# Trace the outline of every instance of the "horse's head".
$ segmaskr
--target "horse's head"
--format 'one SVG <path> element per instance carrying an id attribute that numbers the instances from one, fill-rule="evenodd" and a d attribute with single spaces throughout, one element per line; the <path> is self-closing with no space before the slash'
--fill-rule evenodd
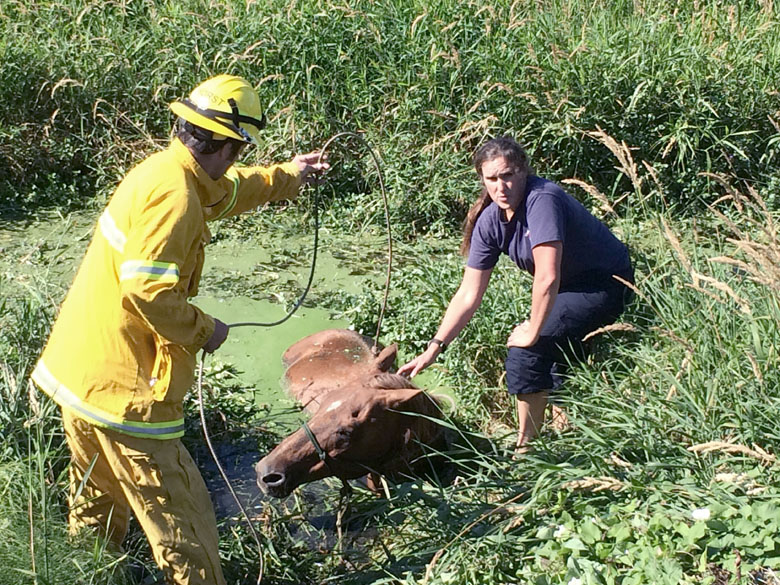
<path id="1" fill-rule="evenodd" d="M 324 395 L 317 411 L 307 423 L 309 432 L 304 427 L 290 435 L 256 465 L 258 486 L 266 493 L 276 497 L 288 496 L 299 485 L 330 476 L 336 476 L 344 480 L 357 478 L 372 472 L 388 475 L 411 471 L 414 461 L 422 455 L 422 444 L 430 443 L 440 432 L 437 423 L 429 418 L 438 416 L 438 406 L 430 397 L 403 377 L 395 374 L 379 373 L 343 386 Z"/>

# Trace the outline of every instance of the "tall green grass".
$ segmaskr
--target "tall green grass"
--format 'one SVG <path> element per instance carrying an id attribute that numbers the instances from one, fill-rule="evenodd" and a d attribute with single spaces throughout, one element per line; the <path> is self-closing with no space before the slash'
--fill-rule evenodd
<path id="1" fill-rule="evenodd" d="M 710 180 L 700 171 L 723 171 L 756 181 L 766 197 L 777 185 L 778 27 L 772 5 L 659 2 L 504 2 L 488 6 L 480 2 L 381 2 L 247 3 L 195 0 L 167 4 L 140 0 L 100 4 L 65 1 L 7 2 L 0 9 L 4 33 L 0 42 L 0 85 L 8 90 L 1 118 L 0 178 L 6 200 L 30 208 L 47 203 L 79 206 L 103 200 L 119 176 L 144 154 L 165 144 L 172 120 L 166 106 L 204 78 L 223 70 L 243 75 L 257 84 L 272 121 L 262 159 L 282 158 L 294 150 L 314 148 L 336 131 L 362 129 L 380 148 L 387 164 L 396 220 L 408 233 L 457 224 L 469 199 L 471 176 L 463 172 L 475 147 L 490 135 L 510 131 L 528 146 L 535 164 L 552 178 L 577 177 L 614 198 L 631 186 L 613 172 L 611 154 L 590 133 L 600 129 L 632 146 L 665 186 L 664 200 L 649 196 L 646 204 L 657 209 L 667 203 L 684 210 L 706 201 Z M 337 191 L 348 221 L 367 221 L 371 215 L 355 200 L 356 177 L 341 177 Z"/>
<path id="2" fill-rule="evenodd" d="M 571 364 L 566 385 L 556 398 L 570 420 L 566 430 L 550 428 L 536 441 L 534 453 L 517 460 L 490 457 L 486 475 L 445 490 L 448 513 L 461 522 L 410 522 L 408 527 L 415 535 L 407 555 L 418 545 L 427 570 L 407 577 L 409 583 L 570 583 L 708 583 L 724 578 L 773 583 L 780 564 L 780 549 L 771 535 L 778 527 L 776 503 L 780 467 L 777 460 L 778 433 L 775 414 L 780 405 L 778 363 L 780 280 L 776 216 L 752 186 L 729 183 L 721 177 L 727 195 L 704 216 L 686 221 L 652 214 L 615 224 L 631 244 L 637 272 L 636 297 L 619 324 L 600 333 L 595 352 L 586 364 Z M 517 317 L 528 309 L 528 291 L 518 294 L 519 274 L 499 271 L 487 292 L 485 304 L 443 358 L 443 384 L 455 388 L 465 420 L 482 419 L 486 433 L 496 429 L 476 412 L 487 405 L 494 416 L 510 410 L 500 378 L 506 336 Z M 436 263 L 417 263 L 404 268 L 400 279 L 408 294 L 396 302 L 386 321 L 387 337 L 404 339 L 418 352 L 434 330 L 458 279 L 461 260 L 440 254 Z M 422 514 L 442 509 L 418 500 Z"/>

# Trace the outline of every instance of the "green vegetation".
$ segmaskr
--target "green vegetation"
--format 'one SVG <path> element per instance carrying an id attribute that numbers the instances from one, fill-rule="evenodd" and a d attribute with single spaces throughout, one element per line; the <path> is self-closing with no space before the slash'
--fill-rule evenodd
<path id="1" fill-rule="evenodd" d="M 627 187 L 626 179 L 615 175 L 613 158 L 594 133 L 599 130 L 633 147 L 636 159 L 648 164 L 666 189 L 653 197 L 641 192 L 641 203 L 665 210 L 667 205 L 687 207 L 714 200 L 710 181 L 701 171 L 727 172 L 756 182 L 770 193 L 777 182 L 777 98 L 780 33 L 771 2 L 721 4 L 689 2 L 502 2 L 490 7 L 475 1 L 312 2 L 134 1 L 110 2 L 50 1 L 4 2 L 0 10 L 4 29 L 0 47 L 0 85 L 8 90 L 0 122 L 0 183 L 4 202 L 33 208 L 43 204 L 78 205 L 103 201 L 120 174 L 142 154 L 163 145 L 172 120 L 166 106 L 210 74 L 227 70 L 257 81 L 272 122 L 263 159 L 315 145 L 339 130 L 364 129 L 384 155 L 399 221 L 412 225 L 455 225 L 473 190 L 467 167 L 472 149 L 490 134 L 510 130 L 528 147 L 537 166 L 552 178 L 576 178 L 594 185 L 615 200 Z M 339 184 L 340 202 L 354 204 Z"/>
<path id="2" fill-rule="evenodd" d="M 630 244 L 637 271 L 636 298 L 618 326 L 598 333 L 588 364 L 572 364 L 565 389 L 557 398 L 569 425 L 546 429 L 531 453 L 515 461 L 511 452 L 511 404 L 502 387 L 503 347 L 510 327 L 527 313 L 530 281 L 507 263 L 499 266 L 480 312 L 436 367 L 432 385 L 447 388 L 458 398 L 453 425 L 488 436 L 489 448 L 464 445 L 473 466 L 450 483 L 412 481 L 392 487 L 388 500 L 360 491 L 352 501 L 352 526 L 339 548 L 329 530 L 312 528 L 301 519 L 313 510 L 333 514 L 335 483 L 317 503 L 295 496 L 280 507 L 264 505 L 260 514 L 268 583 L 556 584 L 780 583 L 778 425 L 780 405 L 780 240 L 777 233 L 780 127 L 780 23 L 772 2 L 508 2 L 393 0 L 385 2 L 257 2 L 129 0 L 110 2 L 4 0 L 0 5 L 0 85 L 5 91 L 0 123 L 0 562 L 0 584 L 140 583 L 155 571 L 142 537 L 135 532 L 122 553 L 65 537 L 66 452 L 56 409 L 28 387 L 28 378 L 96 214 L 128 167 L 166 143 L 172 118 L 165 106 L 211 73 L 229 71 L 256 81 L 269 114 L 268 145 L 249 158 L 267 162 L 316 146 L 338 131 L 362 129 L 382 153 L 397 246 L 391 298 L 381 334 L 409 358 L 430 336 L 463 271 L 454 236 L 477 187 L 468 159 L 475 146 L 494 133 L 511 132 L 527 146 L 539 174 L 561 181 Z M 356 274 L 380 272 L 381 250 L 347 255 L 339 237 L 382 240 L 383 218 L 373 169 L 359 145 L 346 144 L 333 151 L 334 170 L 323 189 L 325 245 L 342 252 L 344 265 Z M 220 399 L 207 418 L 221 440 L 267 449 L 284 431 L 246 396 L 228 365 L 218 365 L 206 377 Z M 225 222 L 216 231 L 218 238 L 259 246 L 300 235 L 309 197 L 289 209 Z M 382 289 L 380 282 L 348 295 L 320 290 L 310 299 L 371 334 L 375 329 Z M 223 556 L 230 582 L 253 582 L 257 566 L 246 530 L 226 518 L 222 527 Z M 234 273 L 209 275 L 205 288 L 256 296 Z M 68 234 L 57 244 L 32 239 L 29 222 L 47 222 Z M 277 266 L 306 267 L 306 258 L 279 252 Z M 278 292 L 260 267 L 257 275 L 266 300 Z M 191 415 L 190 447 L 198 450 L 197 422 Z M 297 291 L 288 281 L 281 297 L 288 303 Z"/>

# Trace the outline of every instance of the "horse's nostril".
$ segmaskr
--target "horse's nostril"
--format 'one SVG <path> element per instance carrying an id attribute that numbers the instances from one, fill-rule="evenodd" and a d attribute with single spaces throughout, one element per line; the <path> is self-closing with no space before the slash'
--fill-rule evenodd
<path id="1" fill-rule="evenodd" d="M 282 484 L 284 480 L 284 475 L 277 473 L 270 473 L 263 476 L 261 480 L 264 484 L 270 487 L 278 486 Z"/>

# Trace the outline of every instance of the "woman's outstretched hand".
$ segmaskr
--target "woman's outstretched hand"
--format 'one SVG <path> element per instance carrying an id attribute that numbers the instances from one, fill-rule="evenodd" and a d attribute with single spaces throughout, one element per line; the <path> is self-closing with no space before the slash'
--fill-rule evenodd
<path id="1" fill-rule="evenodd" d="M 437 345 L 431 344 L 426 351 L 402 366 L 398 369 L 397 373 L 411 379 L 435 361 L 436 357 L 440 351 Z"/>

